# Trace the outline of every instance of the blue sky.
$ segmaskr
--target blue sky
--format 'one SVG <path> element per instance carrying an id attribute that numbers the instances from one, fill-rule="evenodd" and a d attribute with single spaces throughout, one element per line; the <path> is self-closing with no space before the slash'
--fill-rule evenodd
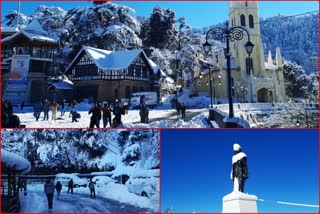
<path id="1" fill-rule="evenodd" d="M 210 2 L 206 1 L 202 2 L 166 2 L 164 1 L 160 2 L 156 1 L 144 2 L 135 1 L 137 2 L 114 1 L 115 3 L 124 4 L 135 9 L 138 16 L 149 16 L 151 13 L 154 6 L 159 5 L 164 9 L 170 8 L 176 11 L 177 17 L 185 16 L 188 23 L 195 28 L 208 26 L 225 21 L 228 17 L 228 1 L 220 2 Z M 309 2 L 298 2 L 259 2 L 259 10 L 260 16 L 265 18 L 275 16 L 279 13 L 285 16 L 294 15 L 317 10 L 319 7 L 317 1 Z M 21 12 L 27 15 L 29 15 L 35 10 L 38 5 L 43 4 L 50 6 L 52 5 L 62 7 L 65 11 L 77 6 L 92 6 L 92 3 L 88 1 L 60 2 L 44 2 L 46 1 L 30 2 L 22 1 L 21 8 Z M 8 13 L 11 10 L 17 10 L 17 2 L 2 2 L 2 19 L 4 19 L 4 15 Z"/>
<path id="2" fill-rule="evenodd" d="M 248 157 L 249 177 L 245 186 L 245 192 L 259 197 L 260 199 L 318 205 L 318 132 L 314 130 L 283 130 L 163 130 L 161 135 L 162 139 L 161 146 L 161 202 L 163 211 L 170 206 L 176 212 L 190 212 L 194 210 L 198 212 L 222 212 L 222 197 L 232 192 L 233 185 L 230 179 L 230 174 L 232 165 L 231 160 L 233 153 L 232 148 L 234 143 L 239 143 Z M 270 201 L 258 202 L 258 212 L 318 212 L 317 208 L 302 207 L 276 204 Z"/>

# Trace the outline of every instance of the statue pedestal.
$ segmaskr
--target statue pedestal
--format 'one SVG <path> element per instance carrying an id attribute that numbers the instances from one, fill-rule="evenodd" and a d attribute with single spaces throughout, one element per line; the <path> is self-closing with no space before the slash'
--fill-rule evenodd
<path id="1" fill-rule="evenodd" d="M 258 198 L 256 196 L 252 195 L 245 194 L 241 192 L 237 191 L 235 191 L 227 195 L 223 198 L 223 213 L 240 213 L 242 212 L 247 213 L 252 212 L 256 213 L 258 212 L 257 208 L 257 204 L 256 202 Z"/>

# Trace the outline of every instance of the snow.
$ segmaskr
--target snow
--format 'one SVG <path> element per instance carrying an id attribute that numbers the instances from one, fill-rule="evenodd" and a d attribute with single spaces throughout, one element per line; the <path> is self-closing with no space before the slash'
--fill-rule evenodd
<path id="1" fill-rule="evenodd" d="M 33 19 L 32 22 L 27 25 L 25 29 L 24 27 L 24 30 L 31 33 L 40 34 L 44 36 L 47 36 L 48 35 L 46 31 L 44 31 L 44 30 L 37 19 Z"/>
<path id="2" fill-rule="evenodd" d="M 258 198 L 256 196 L 247 194 L 237 191 L 233 191 L 233 192 L 223 197 L 223 201 L 239 200 L 243 199 L 241 200 L 249 200 L 256 201 Z"/>
<path id="3" fill-rule="evenodd" d="M 16 33 L 12 35 L 1 40 L 1 42 L 4 42 L 9 41 L 17 36 L 21 34 L 23 34 L 31 40 L 36 40 L 40 41 L 53 43 L 57 44 L 58 42 L 58 40 L 50 38 L 50 37 L 43 36 L 30 33 L 27 32 L 23 30 L 21 31 Z"/>
<path id="4" fill-rule="evenodd" d="M 273 70 L 274 71 L 278 70 L 278 67 L 275 65 L 271 64 L 267 62 L 265 62 L 265 68 L 268 70 Z"/>
<path id="5" fill-rule="evenodd" d="M 18 171 L 22 174 L 26 174 L 27 173 L 31 170 L 31 166 L 30 162 L 22 157 L 15 154 L 7 151 L 3 149 L 1 149 L 1 158 L 2 166 L 10 168 L 12 168 Z"/>
<path id="6" fill-rule="evenodd" d="M 232 164 L 233 164 L 242 159 L 246 157 L 247 157 L 245 153 L 241 152 L 237 154 L 232 157 Z"/>
<path id="7" fill-rule="evenodd" d="M 72 85 L 74 84 L 70 81 L 59 81 L 59 82 L 51 84 L 50 86 L 49 84 L 49 89 L 52 85 L 53 86 L 57 89 L 62 90 L 71 90 L 73 89 Z"/>
<path id="8" fill-rule="evenodd" d="M 132 50 L 125 50 L 113 51 L 105 50 L 87 46 L 83 46 L 83 50 L 88 54 L 98 67 L 104 70 L 120 70 L 128 68 L 132 63 L 141 53 L 145 55 L 146 56 L 143 50 L 138 49 Z M 73 64 L 73 61 L 69 66 Z M 151 64 L 149 65 L 153 68 Z M 75 57 L 74 61 L 77 57 Z"/>
<path id="9" fill-rule="evenodd" d="M 235 151 L 239 151 L 241 148 L 242 147 L 238 144 L 234 144 L 233 147 L 234 152 Z"/>

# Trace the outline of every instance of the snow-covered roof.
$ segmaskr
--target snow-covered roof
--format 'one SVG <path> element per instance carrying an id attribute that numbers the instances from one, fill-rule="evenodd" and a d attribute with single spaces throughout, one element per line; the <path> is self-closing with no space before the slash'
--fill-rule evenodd
<path id="1" fill-rule="evenodd" d="M 16 33 L 1 40 L 2 43 L 5 42 L 12 40 L 12 39 L 21 34 L 25 35 L 27 38 L 33 41 L 39 41 L 52 43 L 57 44 L 58 42 L 59 41 L 52 38 L 46 36 L 38 35 L 22 30 L 22 31 Z"/>
<path id="2" fill-rule="evenodd" d="M 148 61 L 152 68 L 155 74 L 159 73 L 157 72 L 160 71 L 161 77 L 167 77 L 167 76 L 160 68 L 157 64 L 150 59 L 148 59 Z"/>
<path id="3" fill-rule="evenodd" d="M 49 87 L 50 89 L 52 86 L 59 90 L 72 90 L 73 88 L 73 83 L 69 80 L 63 80 L 61 81 L 60 81 L 56 83 L 51 84 Z"/>
<path id="4" fill-rule="evenodd" d="M 68 70 L 70 67 L 75 61 L 79 56 L 83 49 L 98 67 L 103 70 L 122 70 L 128 68 L 137 57 L 142 53 L 145 57 L 147 59 L 148 59 L 143 50 L 140 49 L 128 50 L 113 51 L 100 49 L 92 47 L 87 46 L 83 46 L 83 48 L 82 49 L 70 64 L 66 70 Z M 148 62 L 151 68 L 153 68 L 153 67 L 149 61 Z"/>
<path id="5" fill-rule="evenodd" d="M 24 174 L 28 173 L 31 169 L 31 165 L 29 161 L 22 157 L 13 153 L 7 151 L 3 149 L 1 149 L 1 158 L 2 166 L 4 167 L 11 168 L 15 170 L 16 170 L 22 174 Z"/>
<path id="6" fill-rule="evenodd" d="M 19 31 L 17 27 L 2 27 L 1 25 L 1 33 L 14 33 Z"/>
<path id="7" fill-rule="evenodd" d="M 24 31 L 25 31 L 36 34 L 44 36 L 48 36 L 48 33 L 43 29 L 41 25 L 37 19 L 35 19 L 31 21 L 24 29 Z"/>
<path id="8" fill-rule="evenodd" d="M 265 62 L 265 69 L 268 70 L 276 70 L 279 68 L 275 65 L 271 64 L 267 62 Z"/>

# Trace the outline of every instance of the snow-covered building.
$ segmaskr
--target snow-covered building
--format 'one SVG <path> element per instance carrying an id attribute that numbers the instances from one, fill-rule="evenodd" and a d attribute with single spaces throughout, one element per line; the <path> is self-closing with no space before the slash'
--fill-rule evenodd
<path id="1" fill-rule="evenodd" d="M 248 1 L 244 2 L 229 2 L 229 27 L 240 26 L 244 26 L 250 31 L 250 39 L 254 46 L 252 54 L 249 56 L 246 51 L 244 45 L 249 40 L 245 32 L 242 40 L 231 42 L 230 47 L 232 55 L 231 67 L 232 83 L 232 94 L 234 101 L 239 102 L 286 102 L 287 98 L 285 91 L 284 79 L 282 65 L 282 59 L 280 49 L 277 47 L 275 60 L 272 59 L 271 52 L 266 62 L 264 55 L 264 47 L 261 38 L 258 10 L 258 3 L 255 1 Z M 219 53 L 217 57 L 217 62 L 214 62 L 216 69 L 208 68 L 212 70 L 211 74 L 215 91 L 215 95 L 217 99 L 224 99 L 228 97 L 226 60 L 225 59 L 224 54 Z M 208 92 L 209 90 L 207 84 L 211 72 L 205 72 L 205 78 L 200 79 L 200 74 L 196 74 L 195 86 L 198 92 Z M 222 78 L 218 80 L 218 76 Z"/>
<path id="2" fill-rule="evenodd" d="M 53 39 L 49 37 L 47 32 L 43 30 L 39 22 L 35 19 L 25 28 L 18 31 L 11 35 L 6 37 L 1 40 L 2 46 L 2 61 L 8 64 L 8 68 L 4 70 L 1 70 L 2 76 L 2 84 L 3 98 L 8 99 L 14 104 L 19 103 L 24 100 L 26 104 L 35 103 L 47 96 L 48 80 L 50 76 L 56 76 L 56 72 L 61 69 L 62 63 L 60 60 L 62 51 L 59 44 L 59 40 Z"/>
<path id="3" fill-rule="evenodd" d="M 19 196 L 19 191 L 17 183 L 18 179 L 18 174 L 23 175 L 29 173 L 31 169 L 31 163 L 26 159 L 16 154 L 7 151 L 1 148 L 1 171 L 2 175 L 1 190 L 1 199 L 2 201 L 1 212 L 19 212 L 20 207 Z"/>
<path id="4" fill-rule="evenodd" d="M 74 98 L 77 99 L 90 98 L 96 100 L 108 100 L 112 101 L 115 99 L 130 98 L 132 92 L 155 91 L 159 93 L 159 80 L 161 76 L 161 72 L 160 69 L 156 69 L 149 61 L 143 50 L 127 50 L 115 51 L 105 50 L 87 46 L 83 46 L 80 51 L 66 69 L 65 74 L 74 84 Z"/>

